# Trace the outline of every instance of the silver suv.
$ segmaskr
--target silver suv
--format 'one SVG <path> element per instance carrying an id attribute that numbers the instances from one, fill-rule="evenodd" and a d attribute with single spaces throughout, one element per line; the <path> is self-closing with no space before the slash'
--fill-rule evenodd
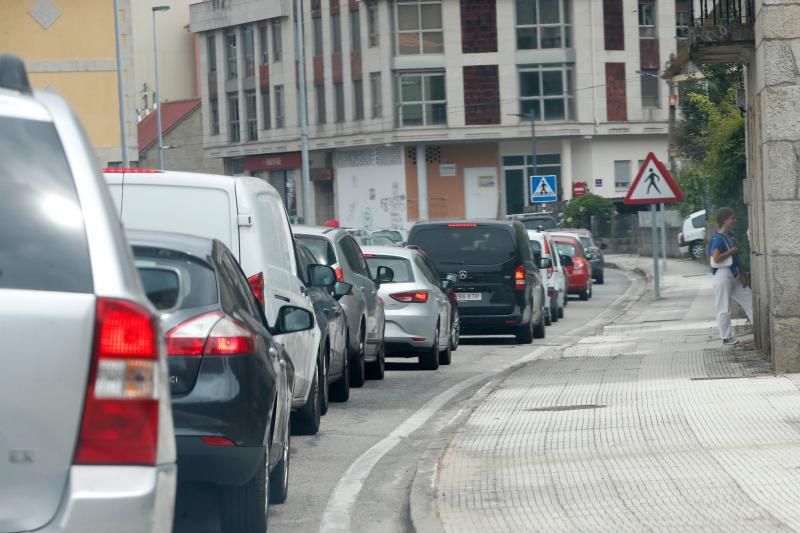
<path id="1" fill-rule="evenodd" d="M 171 532 L 176 480 L 174 433 L 162 336 L 155 313 L 144 294 L 119 219 L 83 131 L 65 101 L 50 93 L 31 92 L 21 59 L 0 55 L 0 341 L 5 362 L 0 384 L 4 400 L 0 404 L 0 532 Z"/>

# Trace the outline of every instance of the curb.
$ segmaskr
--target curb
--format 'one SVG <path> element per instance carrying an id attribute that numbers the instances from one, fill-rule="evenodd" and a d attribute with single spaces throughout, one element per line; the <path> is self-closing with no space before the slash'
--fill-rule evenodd
<path id="1" fill-rule="evenodd" d="M 435 509 L 439 494 L 437 479 L 441 459 L 449 446 L 455 433 L 461 428 L 482 401 L 496 390 L 499 385 L 513 373 L 535 360 L 554 352 L 560 352 L 575 343 L 574 338 L 580 336 L 582 331 L 596 333 L 597 327 L 590 323 L 571 331 L 567 342 L 560 346 L 544 346 L 496 373 L 469 398 L 457 414 L 440 430 L 436 432 L 436 436 L 418 460 L 409 495 L 409 514 L 412 531 L 419 533 L 445 533 L 444 526 Z M 610 320 L 613 320 L 627 312 L 632 306 L 642 301 L 647 292 L 647 285 L 642 278 L 647 279 L 646 272 L 638 267 L 631 269 L 621 268 L 613 263 L 606 263 L 607 267 L 618 270 L 631 280 L 631 286 L 623 296 L 628 296 L 619 309 Z"/>

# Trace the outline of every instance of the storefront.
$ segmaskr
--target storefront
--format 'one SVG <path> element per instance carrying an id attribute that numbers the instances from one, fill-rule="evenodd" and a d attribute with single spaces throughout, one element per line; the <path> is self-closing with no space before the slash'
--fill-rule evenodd
<path id="1" fill-rule="evenodd" d="M 244 168 L 250 175 L 264 179 L 276 189 L 283 200 L 291 221 L 296 222 L 301 214 L 298 205 L 299 201 L 302 161 L 300 151 L 274 154 L 253 156 L 249 156 L 244 159 Z"/>

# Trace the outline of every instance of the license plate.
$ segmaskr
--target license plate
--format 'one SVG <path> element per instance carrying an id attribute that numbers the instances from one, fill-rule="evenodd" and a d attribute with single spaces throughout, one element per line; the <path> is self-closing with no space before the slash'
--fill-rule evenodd
<path id="1" fill-rule="evenodd" d="M 457 301 L 480 301 L 482 296 L 481 293 L 457 293 Z"/>

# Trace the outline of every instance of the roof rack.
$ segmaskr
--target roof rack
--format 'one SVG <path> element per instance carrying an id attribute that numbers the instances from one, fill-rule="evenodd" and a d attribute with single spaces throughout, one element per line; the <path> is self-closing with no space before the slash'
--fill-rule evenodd
<path id="1" fill-rule="evenodd" d="M 31 95 L 32 91 L 28 78 L 24 63 L 18 56 L 9 54 L 0 54 L 0 88 L 8 89 Z"/>

